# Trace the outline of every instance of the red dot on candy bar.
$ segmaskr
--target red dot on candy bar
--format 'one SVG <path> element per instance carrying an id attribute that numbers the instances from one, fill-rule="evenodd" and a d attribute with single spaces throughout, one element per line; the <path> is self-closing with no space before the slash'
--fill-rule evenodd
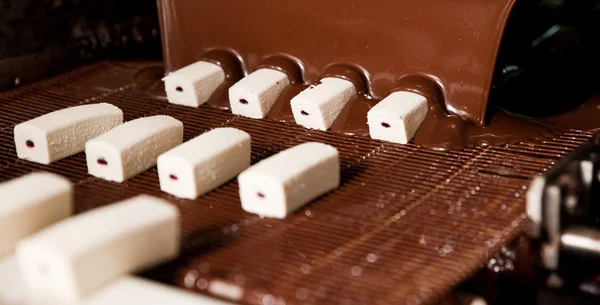
<path id="1" fill-rule="evenodd" d="M 176 91 L 181 92 L 183 92 L 183 88 L 179 86 L 177 86 L 176 89 Z"/>
<path id="2" fill-rule="evenodd" d="M 172 180 L 175 181 L 179 180 L 178 179 L 178 177 L 172 174 L 168 177 Z"/>
<path id="3" fill-rule="evenodd" d="M 383 122 L 382 121 L 381 125 L 386 128 L 390 128 L 390 124 Z"/>
<path id="4" fill-rule="evenodd" d="M 239 102 L 242 104 L 248 104 L 248 101 L 244 99 L 240 99 Z"/>
<path id="5" fill-rule="evenodd" d="M 306 112 L 307 111 L 302 110 L 301 113 L 303 115 L 307 116 L 310 114 Z"/>
<path id="6" fill-rule="evenodd" d="M 32 148 L 36 147 L 35 146 L 34 142 L 30 140 L 28 140 L 25 142 L 27 147 Z"/>
<path id="7" fill-rule="evenodd" d="M 258 192 L 257 195 L 258 197 L 262 199 L 263 198 L 265 198 L 265 195 L 262 193 Z"/>
<path id="8" fill-rule="evenodd" d="M 105 160 L 106 159 L 101 158 L 97 159 L 97 163 L 101 165 L 105 166 L 109 163 Z"/>

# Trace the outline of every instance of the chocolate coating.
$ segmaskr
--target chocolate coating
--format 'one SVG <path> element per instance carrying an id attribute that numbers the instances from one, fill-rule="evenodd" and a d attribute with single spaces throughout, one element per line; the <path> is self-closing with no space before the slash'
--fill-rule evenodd
<path id="1" fill-rule="evenodd" d="M 284 89 L 272 107 L 267 116 L 267 118 L 278 121 L 285 122 L 295 123 L 295 121 L 291 107 L 290 100 L 304 90 L 309 87 L 308 85 L 298 84 L 294 84 L 287 88 Z"/>
<path id="2" fill-rule="evenodd" d="M 312 0 L 275 2 L 267 0 L 246 1 L 242 2 L 229 0 L 219 1 L 210 0 L 192 1 L 158 0 L 166 68 L 172 71 L 194 62 L 208 49 L 215 46 L 234 50 L 240 57 L 247 71 L 255 70 L 263 58 L 277 54 L 286 54 L 302 61 L 304 78 L 309 83 L 315 83 L 329 65 L 337 63 L 350 63 L 362 68 L 369 77 L 368 89 L 371 96 L 381 99 L 386 96 L 394 83 L 400 78 L 412 75 L 421 75 L 439 84 L 444 94 L 446 109 L 480 126 L 484 125 L 487 103 L 496 55 L 505 23 L 515 0 L 496 0 L 481 2 L 466 0 L 449 2 L 444 0 L 424 1 L 351 0 L 343 2 Z M 268 15 L 248 12 L 268 12 Z"/>
<path id="3" fill-rule="evenodd" d="M 213 63 L 221 67 L 225 73 L 225 82 L 220 87 L 216 89 L 207 102 L 207 104 L 218 109 L 229 110 L 230 108 L 229 93 L 228 89 L 241 79 L 243 78 L 244 73 L 239 61 L 233 54 L 227 51 L 218 49 L 209 51 L 201 55 L 199 59 L 205 61 Z"/>
<path id="4" fill-rule="evenodd" d="M 367 94 L 367 82 L 366 78 L 358 68 L 348 64 L 332 64 L 334 65 L 327 66 L 324 71 L 320 78 L 320 79 L 330 77 L 343 79 L 351 82 L 354 86 L 356 90 L 357 94 Z"/>
<path id="5" fill-rule="evenodd" d="M 260 65 L 258 65 L 257 69 L 266 68 L 277 70 L 282 72 L 287 75 L 289 79 L 291 84 L 301 84 L 303 83 L 301 70 L 297 63 L 290 59 L 282 56 L 272 56 L 263 60 Z"/>

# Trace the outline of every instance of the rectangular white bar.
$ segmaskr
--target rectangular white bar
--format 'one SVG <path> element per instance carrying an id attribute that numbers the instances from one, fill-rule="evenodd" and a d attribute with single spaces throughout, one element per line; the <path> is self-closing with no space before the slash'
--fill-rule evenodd
<path id="1" fill-rule="evenodd" d="M 582 179 L 586 186 L 590 186 L 593 180 L 593 172 L 594 166 L 592 161 L 586 160 L 584 160 L 580 162 L 580 167 Z"/>
<path id="2" fill-rule="evenodd" d="M 90 139 L 100 135 L 123 123 L 123 112 L 115 106 L 104 103 L 78 106 L 55 111 L 20 124 L 14 126 L 14 139 L 18 157 L 30 161 L 43 164 L 49 164 L 53 162 L 84 151 L 85 143 Z"/>
<path id="3" fill-rule="evenodd" d="M 73 208 L 73 186 L 70 181 L 58 175 L 42 172 L 36 172 L 0 184 L 0 256 L 13 250 L 18 241 L 38 231 L 47 226 L 71 215 Z"/>
<path id="4" fill-rule="evenodd" d="M 545 197 L 543 211 L 544 222 L 548 240 L 548 242 L 542 245 L 541 257 L 543 266 L 550 270 L 555 270 L 558 268 L 560 256 L 560 220 L 561 198 L 561 191 L 559 187 L 555 185 L 550 185 L 545 188 Z"/>
<path id="5" fill-rule="evenodd" d="M 174 258 L 179 254 L 179 211 L 166 201 L 146 195 L 141 195 L 136 197 L 93 210 L 67 219 L 21 241 L 16 248 L 17 257 L 25 285 L 30 293 L 48 300 L 70 302 L 78 300 L 84 294 L 122 275 L 139 271 Z"/>
<path id="6" fill-rule="evenodd" d="M 541 232 L 540 226 L 542 221 L 542 208 L 544 191 L 546 182 L 544 178 L 540 176 L 536 176 L 531 182 L 528 189 L 526 197 L 526 212 L 531 221 L 533 226 L 531 231 L 532 237 L 538 237 Z"/>
<path id="7" fill-rule="evenodd" d="M 290 86 L 290 81 L 285 73 L 273 69 L 263 68 L 252 73 L 229 88 L 229 96 L 232 113 L 243 116 L 258 119 L 265 118 L 271 108 L 283 90 Z"/>
<path id="8" fill-rule="evenodd" d="M 0 305 L 36 305 L 38 304 L 26 303 L 27 295 L 27 291 L 24 285 L 18 266 L 16 257 L 12 251 L 10 254 L 0 255 Z"/>
<path id="9" fill-rule="evenodd" d="M 135 305 L 139 304 L 148 305 L 195 305 L 199 304 L 212 305 L 225 305 L 230 303 L 199 294 L 168 286 L 135 276 L 125 275 L 114 280 L 85 295 L 81 300 L 71 304 L 84 305 Z M 23 282 L 15 254 L 11 254 L 0 258 L 0 305 L 65 305 L 64 301 L 51 302 L 42 296 L 36 296 L 28 292 Z"/>
<path id="10" fill-rule="evenodd" d="M 225 305 L 232 304 L 195 293 L 157 283 L 137 277 L 129 276 L 124 276 L 118 279 L 86 297 L 79 305 L 180 305 Z"/>
<path id="11" fill-rule="evenodd" d="M 283 218 L 319 196 L 338 187 L 340 182 L 340 172 L 339 155 L 337 149 L 329 145 L 313 142 L 309 142 L 290 148 L 256 164 L 240 174 L 238 178 L 242 207 L 245 211 L 267 217 Z"/>
<path id="12" fill-rule="evenodd" d="M 428 110 L 428 103 L 425 97 L 415 93 L 403 91 L 398 91 L 391 94 L 369 110 L 367 117 L 369 128 L 371 138 L 402 144 L 407 144 L 412 138 L 426 117 Z"/>
<path id="13" fill-rule="evenodd" d="M 349 100 L 357 95 L 356 90 L 352 82 L 338 78 L 322 78 L 319 84 L 313 85 L 303 91 L 291 100 L 291 107 L 296 123 L 307 128 L 322 130 L 328 130 Z"/>
<path id="14" fill-rule="evenodd" d="M 186 106 L 197 107 L 207 102 L 213 94 L 219 87 L 223 86 L 226 78 L 224 70 L 219 66 L 215 64 L 203 61 L 199 61 L 169 74 L 163 78 L 168 101 L 173 104 L 177 104 Z"/>
<path id="15" fill-rule="evenodd" d="M 183 139 L 183 123 L 169 116 L 151 116 L 130 121 L 86 143 L 86 155 L 88 171 L 91 175 L 111 181 L 122 182 L 156 165 L 157 156 L 182 143 Z"/>
<path id="16" fill-rule="evenodd" d="M 233 128 L 218 128 L 210 131 L 174 148 L 158 157 L 158 171 L 161 190 L 181 198 L 194 199 L 212 190 L 233 178 L 250 165 L 251 142 L 250 135 L 243 131 Z"/>

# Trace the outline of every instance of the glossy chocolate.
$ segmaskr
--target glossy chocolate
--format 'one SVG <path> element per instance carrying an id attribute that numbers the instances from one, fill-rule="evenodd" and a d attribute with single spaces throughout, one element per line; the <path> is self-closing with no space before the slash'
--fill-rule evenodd
<path id="1" fill-rule="evenodd" d="M 278 121 L 285 122 L 295 123 L 295 121 L 291 107 L 290 100 L 304 90 L 309 87 L 308 85 L 298 84 L 294 84 L 287 88 L 284 89 L 272 107 L 267 116 L 267 118 Z"/>
<path id="2" fill-rule="evenodd" d="M 363 69 L 368 78 L 369 92 L 374 98 L 384 98 L 397 80 L 405 76 L 419 75 L 432 80 L 442 88 L 446 109 L 480 126 L 485 124 L 486 108 L 496 56 L 505 23 L 515 0 L 470 1 L 464 0 L 450 2 L 443 0 L 424 1 L 350 0 L 344 2 L 312 0 L 271 1 L 267 0 L 246 1 L 220 0 L 177 1 L 173 0 L 158 0 L 166 70 L 172 71 L 197 61 L 206 50 L 216 47 L 234 51 L 242 61 L 247 71 L 254 71 L 264 58 L 279 54 L 297 58 L 302 64 L 304 80 L 309 83 L 316 82 L 329 65 L 337 63 L 350 63 Z"/>
<path id="3" fill-rule="evenodd" d="M 245 76 L 240 63 L 236 57 L 231 53 L 227 51 L 217 49 L 205 52 L 200 56 L 199 60 L 201 60 L 213 63 L 221 67 L 225 73 L 225 82 L 218 88 L 214 92 L 207 102 L 207 104 L 218 109 L 229 110 L 230 108 L 229 93 L 228 89 Z"/>
<path id="4" fill-rule="evenodd" d="M 266 68 L 272 69 L 280 71 L 284 73 L 288 76 L 291 84 L 302 84 L 303 82 L 301 69 L 298 64 L 292 59 L 287 58 L 282 56 L 272 56 L 265 59 L 258 65 L 257 69 Z"/>
<path id="5" fill-rule="evenodd" d="M 367 112 L 380 101 L 375 99 L 366 94 L 360 94 L 348 102 L 330 128 L 331 131 L 349 135 L 369 136 L 369 128 L 367 122 Z"/>

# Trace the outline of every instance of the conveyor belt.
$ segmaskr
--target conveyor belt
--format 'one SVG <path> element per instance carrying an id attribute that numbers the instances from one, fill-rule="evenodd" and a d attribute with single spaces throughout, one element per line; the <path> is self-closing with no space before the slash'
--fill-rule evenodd
<path id="1" fill-rule="evenodd" d="M 529 179 L 549 166 L 590 137 L 591 133 L 574 131 L 547 141 L 497 147 L 483 147 L 447 152 L 426 150 L 411 144 L 401 145 L 305 129 L 297 125 L 265 120 L 248 119 L 206 106 L 197 109 L 169 104 L 148 94 L 134 82 L 136 71 L 152 63 L 134 62 L 104 62 L 82 68 L 50 80 L 0 94 L 0 182 L 36 170 L 46 170 L 64 175 L 76 184 L 76 210 L 80 212 L 142 193 L 157 195 L 167 199 L 180 208 L 184 215 L 182 221 L 184 252 L 182 259 L 145 274 L 151 277 L 203 293 L 231 295 L 241 290 L 241 302 L 252 304 L 428 304 L 438 300 L 478 270 L 501 246 L 521 233 L 525 222 L 524 197 Z M 185 123 L 184 141 L 218 126 L 236 127 L 252 134 L 252 159 L 254 163 L 283 149 L 308 141 L 321 141 L 335 146 L 340 150 L 343 176 L 341 187 L 304 208 L 285 220 L 262 219 L 244 212 L 240 206 L 235 180 L 196 200 L 181 200 L 160 192 L 156 168 L 152 169 L 122 184 L 104 181 L 88 175 L 83 153 L 48 166 L 18 160 L 14 149 L 12 129 L 15 124 L 64 107 L 97 102 L 113 103 L 124 111 L 126 120 L 157 114 L 171 115 Z M 216 289 L 214 283 L 228 283 L 230 289 Z"/>

